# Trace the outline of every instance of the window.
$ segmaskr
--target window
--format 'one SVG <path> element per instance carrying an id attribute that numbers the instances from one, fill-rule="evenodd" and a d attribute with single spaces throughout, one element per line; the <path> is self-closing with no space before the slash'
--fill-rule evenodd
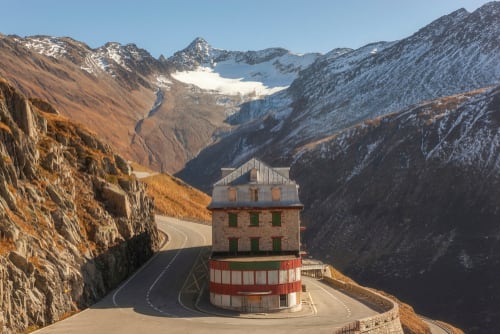
<path id="1" fill-rule="evenodd" d="M 231 227 L 237 227 L 237 213 L 230 213 L 232 212 L 228 213 L 228 218 L 230 228 Z"/>
<path id="2" fill-rule="evenodd" d="M 228 200 L 232 202 L 236 201 L 237 199 L 237 189 L 235 188 L 228 188 Z"/>
<path id="3" fill-rule="evenodd" d="M 244 271 L 242 272 L 243 278 L 243 284 L 246 285 L 253 285 L 254 283 L 254 271 Z"/>
<path id="4" fill-rule="evenodd" d="M 268 284 L 273 285 L 278 284 L 279 282 L 279 270 L 270 270 L 266 273 L 268 273 Z"/>
<path id="5" fill-rule="evenodd" d="M 256 188 L 250 188 L 250 200 L 254 202 L 257 202 L 258 200 L 258 189 Z"/>
<path id="6" fill-rule="evenodd" d="M 281 252 L 281 237 L 273 237 L 272 239 L 273 251 L 276 252 Z"/>
<path id="7" fill-rule="evenodd" d="M 287 299 L 287 295 L 285 294 L 280 294 L 280 304 L 279 302 L 280 307 L 286 307 L 288 306 Z"/>
<path id="8" fill-rule="evenodd" d="M 255 272 L 255 283 L 258 285 L 263 285 L 267 284 L 267 271 L 263 270 L 260 270 Z"/>
<path id="9" fill-rule="evenodd" d="M 231 280 L 231 284 L 237 285 L 241 285 L 242 283 L 242 272 L 240 271 L 232 271 L 231 274 L 232 275 Z"/>
<path id="10" fill-rule="evenodd" d="M 281 212 L 272 212 L 272 226 L 281 226 Z"/>
<path id="11" fill-rule="evenodd" d="M 251 213 L 250 214 L 250 226 L 259 226 L 259 213 L 253 212 Z"/>
<path id="12" fill-rule="evenodd" d="M 257 182 L 258 180 L 258 170 L 254 168 L 250 171 L 250 182 Z"/>
<path id="13" fill-rule="evenodd" d="M 224 284 L 230 284 L 231 282 L 231 271 L 227 270 L 221 270 L 221 279 L 222 277 L 221 283 Z"/>
<path id="14" fill-rule="evenodd" d="M 296 272 L 295 269 L 289 269 L 288 276 L 288 282 L 291 283 L 295 281 L 296 280 L 295 275 Z"/>
<path id="15" fill-rule="evenodd" d="M 236 238 L 230 238 L 229 241 L 229 252 L 234 253 L 238 252 L 238 239 Z"/>
<path id="16" fill-rule="evenodd" d="M 259 252 L 259 238 L 257 237 L 252 237 L 251 239 L 250 237 L 251 251 L 252 253 L 256 253 Z"/>
<path id="17" fill-rule="evenodd" d="M 214 282 L 217 283 L 221 283 L 221 270 L 217 270 L 217 268 L 214 273 Z"/>
<path id="18" fill-rule="evenodd" d="M 279 284 L 283 284 L 288 282 L 288 270 L 284 269 L 286 270 L 280 270 L 279 273 Z"/>
<path id="19" fill-rule="evenodd" d="M 281 199 L 281 189 L 279 188 L 272 188 L 271 192 L 272 196 L 272 201 L 280 201 Z"/>

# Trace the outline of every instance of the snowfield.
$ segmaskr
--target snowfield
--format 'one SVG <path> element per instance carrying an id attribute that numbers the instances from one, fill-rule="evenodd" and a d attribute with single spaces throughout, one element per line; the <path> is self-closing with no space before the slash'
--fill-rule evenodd
<path id="1" fill-rule="evenodd" d="M 289 87 L 287 86 L 279 86 L 271 87 L 265 86 L 262 82 L 254 81 L 244 81 L 246 78 L 226 78 L 217 73 L 213 69 L 206 67 L 200 67 L 194 71 L 188 71 L 176 72 L 172 74 L 173 78 L 181 82 L 194 85 L 205 90 L 215 91 L 221 94 L 230 95 L 247 95 L 264 96 L 273 94 Z"/>

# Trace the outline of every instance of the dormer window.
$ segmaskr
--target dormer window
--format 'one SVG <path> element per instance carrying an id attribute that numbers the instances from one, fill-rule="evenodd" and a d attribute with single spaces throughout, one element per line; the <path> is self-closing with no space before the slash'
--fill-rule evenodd
<path id="1" fill-rule="evenodd" d="M 272 201 L 280 201 L 281 199 L 281 189 L 276 187 L 277 188 L 272 188 L 271 192 L 272 196 Z"/>
<path id="2" fill-rule="evenodd" d="M 250 182 L 256 183 L 257 181 L 258 183 L 258 170 L 254 168 L 250 170 Z"/>
<path id="3" fill-rule="evenodd" d="M 231 202 L 235 202 L 237 199 L 237 189 L 235 188 L 228 188 L 228 200 Z"/>
<path id="4" fill-rule="evenodd" d="M 257 202 L 258 200 L 258 188 L 250 188 L 250 200 L 254 202 Z"/>

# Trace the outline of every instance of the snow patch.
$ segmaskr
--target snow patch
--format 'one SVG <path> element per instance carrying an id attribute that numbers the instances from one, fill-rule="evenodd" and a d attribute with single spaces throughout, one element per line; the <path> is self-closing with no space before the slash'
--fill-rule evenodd
<path id="1" fill-rule="evenodd" d="M 29 49 L 31 49 L 40 54 L 51 57 L 57 58 L 67 53 L 63 42 L 53 37 L 43 37 L 39 38 L 30 38 L 24 40 L 24 45 Z"/>
<path id="2" fill-rule="evenodd" d="M 459 260 L 462 266 L 466 268 L 467 269 L 472 269 L 473 267 L 473 262 L 471 258 L 465 251 L 466 250 L 462 250 L 459 256 Z"/>
<path id="3" fill-rule="evenodd" d="M 361 162 L 356 166 L 354 168 L 351 173 L 346 179 L 346 181 L 347 181 L 351 180 L 354 176 L 358 175 L 369 163 L 371 161 L 370 158 L 377 147 L 382 143 L 383 139 L 381 139 L 377 141 L 366 146 L 366 153 L 363 158 Z"/>
<path id="4" fill-rule="evenodd" d="M 166 77 L 167 76 L 161 75 L 157 75 L 156 77 L 156 81 L 159 87 L 164 88 L 167 90 L 169 90 L 172 83 L 173 82 Z"/>
<path id="5" fill-rule="evenodd" d="M 257 97 L 269 95 L 278 92 L 287 88 L 289 86 L 283 86 L 271 87 L 265 86 L 262 82 L 254 81 L 243 81 L 245 78 L 226 78 L 215 72 L 212 68 L 204 67 L 200 67 L 193 71 L 176 72 L 172 74 L 173 78 L 181 82 L 193 85 L 205 90 L 214 91 L 221 94 L 230 95 L 254 95 L 257 99 Z"/>

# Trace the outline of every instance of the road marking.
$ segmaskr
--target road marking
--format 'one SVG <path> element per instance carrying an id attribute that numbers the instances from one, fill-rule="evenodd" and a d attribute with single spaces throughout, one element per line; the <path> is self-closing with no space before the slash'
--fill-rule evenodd
<path id="1" fill-rule="evenodd" d="M 115 307 L 119 307 L 119 305 L 116 300 L 116 297 L 121 290 L 133 279 L 143 270 L 161 253 L 159 252 L 155 254 L 142 266 L 131 276 L 113 293 L 112 300 L 113 304 Z M 162 245 L 161 250 L 163 250 L 169 243 L 171 239 L 167 232 L 166 232 L 162 230 L 162 232 L 166 234 L 167 239 L 166 242 Z"/>
<path id="2" fill-rule="evenodd" d="M 347 318 L 351 317 L 352 313 L 349 307 L 342 301 L 337 297 L 319 285 L 313 282 L 310 282 L 314 285 L 322 290 L 334 299 L 338 301 L 345 309 L 347 313 L 346 319 Z"/>
<path id="3" fill-rule="evenodd" d="M 309 291 L 308 293 L 309 297 L 312 308 L 313 308 L 314 314 L 317 314 L 317 309 L 315 305 L 312 297 Z"/>
<path id="4" fill-rule="evenodd" d="M 199 252 L 197 257 L 193 264 L 190 271 L 187 276 L 178 294 L 178 298 L 177 299 L 179 304 L 186 310 L 200 314 L 206 314 L 198 310 L 192 309 L 188 307 L 182 302 L 181 298 L 182 292 L 190 276 L 193 271 L 193 269 L 197 264 L 203 250 L 203 246 Z M 195 231 L 198 235 L 202 237 L 204 246 L 207 245 L 207 240 L 205 236 L 196 229 L 191 229 L 191 231 Z M 198 297 L 198 299 L 203 291 L 203 288 L 202 288 Z"/>
<path id="5" fill-rule="evenodd" d="M 153 304 L 151 300 L 150 299 L 150 294 L 152 290 L 156 285 L 165 273 L 170 267 L 184 248 L 188 240 L 188 238 L 186 234 L 180 230 L 172 226 L 169 226 L 184 236 L 184 240 L 182 244 L 179 248 L 174 256 L 165 267 L 152 284 L 149 288 L 146 295 L 146 301 L 150 307 L 157 311 L 161 313 L 172 317 L 176 317 L 176 316 L 167 312 L 162 310 Z"/>

